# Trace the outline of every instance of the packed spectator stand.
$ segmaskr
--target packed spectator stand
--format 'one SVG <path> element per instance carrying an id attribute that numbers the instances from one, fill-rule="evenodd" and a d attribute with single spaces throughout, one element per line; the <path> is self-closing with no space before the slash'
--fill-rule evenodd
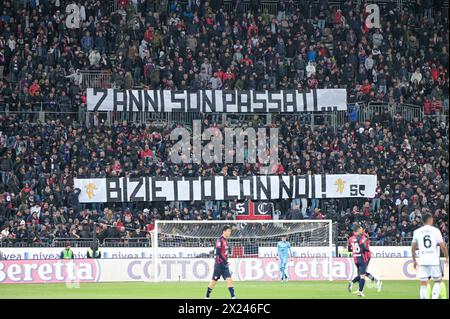
<path id="1" fill-rule="evenodd" d="M 122 176 L 197 176 L 259 174 L 254 165 L 182 165 L 170 163 L 168 156 L 171 144 L 168 135 L 173 126 L 190 124 L 173 121 L 126 122 L 114 115 L 90 114 L 86 109 L 86 87 L 101 87 L 185 90 L 214 89 L 261 90 L 331 88 L 347 88 L 349 102 L 362 114 L 369 103 L 382 105 L 362 121 L 349 112 L 339 127 L 320 120 L 312 125 L 308 115 L 271 115 L 270 122 L 262 115 L 223 118 L 216 115 L 202 117 L 203 127 L 274 126 L 280 129 L 280 162 L 276 174 L 366 173 L 377 174 L 379 182 L 376 198 L 364 200 L 308 200 L 305 206 L 300 200 L 274 202 L 277 219 L 331 219 L 338 223 L 337 235 L 343 240 L 353 221 L 362 221 L 375 244 L 407 244 L 423 213 L 431 212 L 448 243 L 448 162 L 448 16 L 443 1 L 405 1 L 400 9 L 395 2 L 386 1 L 382 8 L 381 29 L 370 30 L 365 27 L 364 7 L 350 1 L 279 1 L 274 12 L 262 1 L 234 1 L 227 6 L 221 1 L 116 1 L 79 1 L 81 24 L 79 29 L 65 28 L 65 7 L 73 1 L 3 1 L 0 6 L 0 245 L 50 245 L 54 239 L 90 240 L 93 230 L 100 242 L 117 241 L 134 244 L 147 241 L 155 219 L 235 219 L 228 202 L 173 202 L 106 204 L 80 204 L 72 182 L 74 178 Z M 408 116 L 409 106 L 420 110 L 420 116 Z"/>

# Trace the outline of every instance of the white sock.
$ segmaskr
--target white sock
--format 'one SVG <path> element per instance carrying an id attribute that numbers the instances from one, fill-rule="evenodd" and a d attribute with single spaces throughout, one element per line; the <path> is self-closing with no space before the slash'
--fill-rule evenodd
<path id="1" fill-rule="evenodd" d="M 437 299 L 439 298 L 441 285 L 440 282 L 435 282 L 432 290 L 432 299 Z"/>
<path id="2" fill-rule="evenodd" d="M 420 298 L 423 299 L 427 299 L 427 286 L 421 285 L 420 288 Z"/>

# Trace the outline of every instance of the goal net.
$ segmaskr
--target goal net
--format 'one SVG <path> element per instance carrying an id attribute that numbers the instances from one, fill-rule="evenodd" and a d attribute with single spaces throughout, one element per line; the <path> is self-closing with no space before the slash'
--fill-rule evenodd
<path id="1" fill-rule="evenodd" d="M 156 220 L 152 238 L 152 274 L 151 278 L 155 281 L 186 281 L 209 280 L 212 275 L 214 264 L 214 248 L 216 240 L 222 235 L 222 226 L 229 225 L 232 229 L 231 236 L 228 240 L 228 255 L 231 271 L 235 280 L 251 280 L 247 273 L 264 271 L 265 281 L 270 277 L 274 280 L 278 279 L 277 270 L 278 266 L 277 255 L 277 245 L 283 236 L 290 242 L 291 250 L 294 260 L 298 258 L 317 258 L 322 268 L 323 279 L 331 279 L 331 260 L 333 251 L 332 242 L 332 222 L 328 220 L 313 220 L 291 221 L 278 220 L 214 221 L 164 221 Z"/>

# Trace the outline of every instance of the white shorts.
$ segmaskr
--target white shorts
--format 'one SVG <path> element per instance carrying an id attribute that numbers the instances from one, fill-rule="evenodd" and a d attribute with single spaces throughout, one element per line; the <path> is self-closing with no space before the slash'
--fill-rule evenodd
<path id="1" fill-rule="evenodd" d="M 419 266 L 419 270 L 418 277 L 421 281 L 426 281 L 430 278 L 434 280 L 440 280 L 442 277 L 442 270 L 440 265 L 421 265 L 423 266 Z"/>

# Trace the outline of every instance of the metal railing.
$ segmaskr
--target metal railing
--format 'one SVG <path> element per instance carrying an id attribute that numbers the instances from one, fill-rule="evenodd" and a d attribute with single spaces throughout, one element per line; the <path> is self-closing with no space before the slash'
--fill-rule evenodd
<path id="1" fill-rule="evenodd" d="M 360 103 L 356 103 L 356 107 L 358 108 L 358 121 L 360 122 L 371 121 L 375 115 L 376 113 L 381 114 L 383 114 L 385 110 L 388 110 L 391 117 L 393 117 L 395 114 L 393 107 L 393 105 L 388 104 L 384 103 L 374 102 L 370 102 L 367 104 L 363 104 L 362 107 Z"/>
<path id="2" fill-rule="evenodd" d="M 118 0 L 109 0 L 108 7 L 107 11 L 109 12 L 107 13 L 111 13 L 117 11 L 118 7 Z"/>
<path id="3" fill-rule="evenodd" d="M 9 105 L 5 103 L 0 102 L 0 115 L 6 116 L 8 117 L 12 115 L 22 122 L 27 122 L 33 124 L 44 123 L 48 120 L 65 120 L 74 121 L 78 123 L 82 124 L 86 122 L 86 112 L 81 109 L 77 112 L 73 112 L 71 111 L 67 112 L 57 111 L 48 110 L 48 107 L 43 102 L 38 105 L 40 106 L 34 106 L 30 109 L 18 108 L 11 108 L 14 110 L 11 110 Z M 58 109 L 60 105 L 55 105 L 51 107 Z"/>
<path id="4" fill-rule="evenodd" d="M 260 2 L 259 8 L 260 12 L 264 12 L 266 11 L 270 14 L 275 15 L 277 14 L 278 6 L 278 1 L 276 0 L 264 0 Z M 236 9 L 233 5 L 233 1 L 231 0 L 227 0 L 223 2 L 224 11 L 229 12 L 236 11 Z M 243 0 L 242 2 L 242 6 L 243 12 L 247 12 L 251 10 L 251 4 L 250 0 Z M 318 2 L 318 0 L 314 1 Z"/>
<path id="5" fill-rule="evenodd" d="M 49 120 L 54 120 L 58 119 L 75 121 L 88 127 L 90 127 L 95 123 L 94 118 L 97 116 L 109 125 L 117 121 L 121 122 L 125 120 L 132 123 L 140 124 L 155 123 L 182 124 L 189 127 L 194 119 L 202 119 L 203 114 L 199 112 L 124 112 L 117 111 L 101 112 L 86 112 L 85 108 L 81 108 L 76 112 L 70 112 L 54 111 L 60 108 L 58 104 L 50 106 L 44 102 L 40 102 L 39 106 L 34 105 L 30 108 L 13 108 L 4 102 L 0 102 L 0 115 L 8 116 L 14 115 L 22 121 L 32 123 L 43 123 Z M 427 118 L 429 119 L 434 118 L 442 122 L 449 123 L 449 113 L 448 108 L 444 108 L 438 113 L 429 115 L 425 115 L 421 106 L 408 104 L 369 102 L 368 104 L 358 103 L 355 104 L 358 112 L 357 120 L 360 122 L 371 121 L 376 113 L 382 114 L 386 109 L 392 119 L 396 114 L 400 114 L 406 122 L 411 122 L 415 119 L 422 121 Z M 299 122 L 311 125 L 309 126 L 328 124 L 336 130 L 350 120 L 348 111 L 334 111 L 332 112 L 320 112 L 299 114 L 295 114 Z M 227 118 L 215 115 L 216 119 Z"/>
<path id="6" fill-rule="evenodd" d="M 396 114 L 400 114 L 405 121 L 411 122 L 415 119 L 422 121 L 426 118 L 435 118 L 448 124 L 449 118 L 448 109 L 444 110 L 437 114 L 429 115 L 425 115 L 422 107 L 418 105 L 393 103 L 395 104 L 375 102 L 363 103 L 363 101 L 348 105 L 357 109 L 357 121 L 361 123 L 367 121 L 372 121 L 372 120 L 376 113 L 383 114 L 385 110 L 388 110 L 389 115 L 392 120 Z M 332 112 L 323 112 L 296 114 L 295 116 L 300 123 L 305 124 L 309 124 L 312 128 L 316 125 L 322 125 L 326 123 L 335 129 L 342 127 L 345 123 L 350 121 L 349 115 L 349 111 L 334 111 Z"/>
<path id="7" fill-rule="evenodd" d="M 261 12 L 267 12 L 270 14 L 277 14 L 278 6 L 277 1 L 271 2 L 273 1 L 268 1 L 266 2 L 262 2 L 261 5 Z"/>
<path id="8" fill-rule="evenodd" d="M 393 111 L 396 115 L 397 113 L 401 114 L 403 119 L 407 121 L 413 121 L 413 119 L 417 119 L 422 122 L 424 114 L 422 107 L 417 105 L 409 104 L 401 104 L 397 103 L 392 106 Z"/>
<path id="9" fill-rule="evenodd" d="M 56 238 L 51 241 L 35 242 L 30 242 L 26 241 L 22 242 L 17 242 L 9 240 L 0 240 L 0 248 L 17 247 L 17 248 L 26 247 L 64 248 L 68 242 L 72 248 L 86 248 L 91 247 L 93 240 L 92 238 L 75 239 L 71 238 Z M 129 238 L 105 238 L 103 241 L 96 239 L 98 247 L 108 248 L 119 247 L 153 247 L 150 238 L 140 237 L 133 237 Z M 371 246 L 410 246 L 412 241 L 412 237 L 400 237 L 398 240 L 389 238 L 382 240 L 371 238 Z M 347 239 L 342 236 L 337 236 L 337 242 L 338 246 L 347 247 Z M 334 239 L 333 243 L 337 243 Z"/>
<path id="10" fill-rule="evenodd" d="M 166 122 L 170 125 L 175 124 L 182 124 L 186 126 L 192 126 L 192 121 L 196 119 L 202 119 L 202 114 L 199 112 L 130 112 L 112 111 L 106 113 L 106 120 L 108 124 L 112 124 L 115 120 L 121 122 L 125 120 L 137 124 L 158 123 L 162 123 Z"/>
<path id="11" fill-rule="evenodd" d="M 338 114 L 341 114 L 337 112 L 318 112 L 298 113 L 294 115 L 295 120 L 299 123 L 305 125 L 309 125 L 313 130 L 316 125 L 328 125 L 334 128 L 338 127 Z M 339 111 L 346 114 L 346 111 Z M 279 115 L 283 115 L 281 112 Z M 344 122 L 344 120 L 342 124 L 346 122 Z"/>
<path id="12" fill-rule="evenodd" d="M 405 104 L 392 104 L 375 102 L 363 103 L 359 102 L 355 104 L 358 111 L 357 120 L 360 122 L 371 121 L 376 113 L 383 114 L 386 109 L 393 120 L 395 114 L 400 114 L 404 120 L 411 122 L 415 119 L 421 121 L 425 118 L 430 118 L 435 117 L 442 121 L 448 122 L 448 113 L 441 112 L 440 114 L 428 115 L 424 115 L 422 107 L 417 105 Z M 162 113 L 150 112 L 129 112 L 112 111 L 108 112 L 100 112 L 107 123 L 111 124 L 115 121 L 126 121 L 139 124 L 145 124 L 151 122 L 166 122 L 170 124 L 183 124 L 187 126 L 191 126 L 194 119 L 202 119 L 203 114 L 199 112 L 166 112 Z M 349 113 L 346 111 L 334 111 L 332 112 L 311 112 L 294 115 L 300 123 L 307 124 L 311 126 L 327 124 L 336 129 L 343 126 L 347 122 L 349 122 Z"/>
<path id="13" fill-rule="evenodd" d="M 448 18 L 449 12 L 449 1 L 447 0 L 445 0 L 442 7 L 443 9 L 443 16 L 444 18 Z"/>
<path id="14" fill-rule="evenodd" d="M 45 247 L 49 248 L 54 247 L 65 247 L 69 243 L 71 247 L 90 247 L 93 242 L 93 238 L 82 238 L 78 239 L 70 238 L 54 238 L 53 240 L 33 241 L 28 240 L 26 241 L 19 241 L 8 239 L 4 239 L 0 240 L 0 248 L 15 247 Z M 97 239 L 97 245 L 99 242 Z"/>
<path id="15" fill-rule="evenodd" d="M 100 88 L 104 89 L 113 87 L 112 86 L 111 77 L 112 77 L 112 73 L 108 71 L 101 71 L 87 70 L 83 70 L 85 71 L 81 71 L 82 77 L 82 81 L 81 86 L 83 89 L 90 88 Z"/>
<path id="16" fill-rule="evenodd" d="M 449 118 L 448 109 L 443 108 L 440 112 L 435 114 L 425 115 L 422 106 L 412 104 L 408 104 L 392 103 L 394 104 L 375 102 L 369 102 L 368 104 L 359 107 L 359 112 L 358 116 L 361 123 L 367 120 L 372 120 L 375 113 L 382 114 L 386 110 L 387 110 L 392 119 L 396 114 L 400 114 L 405 121 L 411 122 L 415 119 L 422 121 L 426 118 L 436 118 L 447 123 Z"/>
<path id="17" fill-rule="evenodd" d="M 273 15 L 277 15 L 278 7 L 278 0 L 262 0 L 259 6 L 259 10 L 263 13 L 266 9 L 268 13 Z M 379 5 L 380 6 L 394 6 L 398 9 L 402 8 L 402 0 L 372 0 L 371 2 Z M 233 0 L 225 0 L 223 4 L 225 11 L 230 12 L 237 10 L 233 5 Z M 329 0 L 329 7 L 339 9 L 341 4 L 344 1 L 338 0 Z M 251 0 L 243 0 L 242 3 L 243 11 L 246 12 L 251 10 Z M 308 5 L 310 8 L 312 4 L 317 4 L 320 2 L 317 0 L 311 0 Z M 300 2 L 295 0 L 294 5 L 295 9 L 300 8 Z"/>
<path id="18" fill-rule="evenodd" d="M 375 102 L 370 102 L 366 104 L 364 103 L 358 102 L 351 105 L 356 109 L 358 113 L 357 118 L 358 122 L 363 122 L 372 120 L 376 113 L 383 114 L 386 109 L 392 119 L 398 112 L 406 121 L 412 121 L 417 118 L 421 122 L 424 116 L 423 112 L 422 107 L 416 105 L 404 104 L 400 104 L 394 103 L 394 104 Z M 338 117 L 337 124 L 342 126 L 348 119 L 349 114 L 342 114 Z"/>
<path id="19" fill-rule="evenodd" d="M 144 238 L 140 237 L 136 238 L 137 237 L 132 237 L 130 238 L 105 238 L 101 244 L 100 243 L 101 247 L 150 247 L 152 246 L 151 241 L 150 239 L 144 237 Z"/>
<path id="20" fill-rule="evenodd" d="M 389 6 L 394 7 L 399 10 L 402 8 L 402 1 L 400 0 L 372 0 L 367 4 L 376 4 L 382 7 L 386 7 Z M 339 0 L 329 0 L 328 4 L 330 8 L 339 9 L 341 8 L 341 4 L 345 1 Z M 362 1 L 356 1 L 359 3 Z"/>
<path id="21" fill-rule="evenodd" d="M 6 239 L 0 239 L 0 248 L 17 247 L 17 248 L 34 247 L 57 248 L 62 248 L 69 244 L 73 248 L 86 248 L 90 247 L 93 243 L 93 238 L 82 238 L 78 239 L 72 238 L 57 238 L 40 241 L 32 241 L 28 240 L 24 241 L 18 241 L 10 239 L 4 238 Z M 100 247 L 151 247 L 151 243 L 150 239 L 146 238 L 138 237 L 132 237 L 130 238 L 106 238 L 102 240 L 96 239 L 96 244 Z"/>
<path id="22" fill-rule="evenodd" d="M 162 113 L 156 112 L 130 112 L 110 111 L 108 112 L 87 112 L 85 118 L 87 128 L 88 127 L 96 126 L 97 122 L 99 124 L 104 123 L 107 125 L 111 125 L 116 121 L 120 122 L 125 121 L 139 125 L 151 124 L 157 126 L 163 126 L 167 124 L 170 126 L 174 124 L 182 124 L 187 127 L 191 127 L 193 119 L 201 119 L 201 113 L 195 112 L 196 113 L 173 112 L 174 113 L 166 112 Z"/>
<path id="23" fill-rule="evenodd" d="M 17 248 L 36 247 L 52 247 L 52 243 L 50 242 L 32 242 L 26 241 L 22 242 L 18 242 L 14 240 L 7 239 L 4 239 L 0 240 L 0 248 L 8 248 L 13 247 Z"/>
<path id="24" fill-rule="evenodd" d="M 64 247 L 69 243 L 71 247 L 90 247 L 93 243 L 93 238 L 81 238 L 77 239 L 71 238 L 55 238 L 52 243 L 54 248 L 55 247 Z M 96 239 L 96 240 L 97 245 L 101 244 L 100 243 L 98 239 Z"/>

